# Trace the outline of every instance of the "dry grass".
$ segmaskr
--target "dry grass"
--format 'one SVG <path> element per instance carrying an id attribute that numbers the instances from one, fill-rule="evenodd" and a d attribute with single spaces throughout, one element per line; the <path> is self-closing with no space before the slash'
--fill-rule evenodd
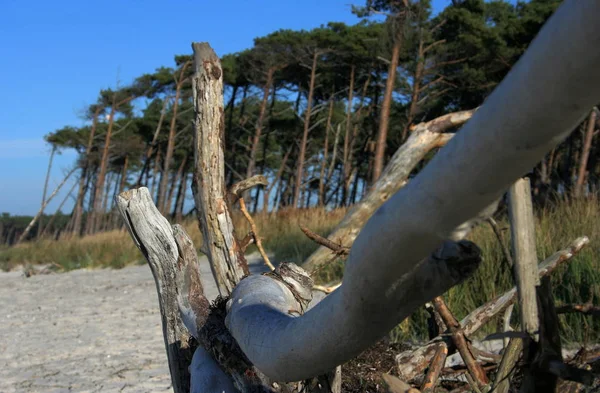
<path id="1" fill-rule="evenodd" d="M 598 196 L 587 200 L 567 200 L 537 213 L 537 241 L 539 258 L 543 259 L 567 245 L 575 238 L 584 235 L 590 237 L 590 245 L 568 264 L 552 275 L 557 303 L 600 303 L 600 205 Z M 69 238 L 56 242 L 48 240 L 24 244 L 10 248 L 0 249 L 0 268 L 6 270 L 21 264 L 57 264 L 66 269 L 106 267 L 119 268 L 129 264 L 144 263 L 142 256 L 134 245 L 126 231 L 112 231 L 82 238 Z M 322 235 L 327 235 L 345 215 L 346 209 L 340 209 L 328 212 L 323 209 L 286 210 L 273 214 L 256 214 L 255 221 L 266 249 L 273 254 L 275 261 L 301 262 L 318 247 L 299 230 L 299 223 Z M 497 240 L 489 226 L 483 225 L 475 229 L 469 237 L 483 250 L 484 262 L 473 278 L 445 294 L 448 304 L 459 318 L 512 286 L 512 280 Z M 561 316 L 563 336 L 570 341 L 600 341 L 600 321 L 579 315 Z M 396 340 L 426 336 L 425 312 L 418 311 L 395 330 L 393 334 Z M 340 277 L 343 271 L 344 261 L 336 261 L 317 273 L 317 281 L 327 282 Z M 201 244 L 201 236 L 195 219 L 183 224 L 198 249 Z M 238 211 L 234 216 L 238 237 L 243 237 L 250 227 Z M 507 219 L 499 219 L 500 227 L 508 229 Z M 509 233 L 507 229 L 505 239 L 509 242 Z M 247 252 L 255 252 L 254 245 Z M 488 331 L 493 330 L 494 326 L 489 326 Z"/>

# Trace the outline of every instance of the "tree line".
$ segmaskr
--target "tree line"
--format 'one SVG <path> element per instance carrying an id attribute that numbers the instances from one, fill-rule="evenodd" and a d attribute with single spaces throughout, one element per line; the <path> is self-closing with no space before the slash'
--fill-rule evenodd
<path id="1" fill-rule="evenodd" d="M 335 22 L 310 30 L 280 30 L 254 40 L 253 48 L 221 56 L 225 89 L 226 182 L 228 186 L 256 174 L 264 174 L 270 182 L 245 197 L 253 211 L 274 211 L 284 208 L 332 207 L 347 206 L 359 201 L 379 177 L 389 157 L 405 142 L 414 125 L 447 113 L 478 107 L 511 68 L 561 1 L 555 0 L 533 0 L 514 4 L 503 0 L 454 0 L 435 16 L 429 0 L 367 0 L 363 6 L 354 6 L 351 11 L 363 19 L 356 26 Z M 88 124 L 82 127 L 67 126 L 44 137 L 54 149 L 74 149 L 78 152 L 77 167 L 78 182 L 72 193 L 75 203 L 65 230 L 77 234 L 90 234 L 120 225 L 114 210 L 113 197 L 128 187 L 148 186 L 161 213 L 179 220 L 185 215 L 184 204 L 190 187 L 193 153 L 192 57 L 188 54 L 174 56 L 174 63 L 138 77 L 126 86 L 100 91 L 97 101 L 84 110 Z M 581 194 L 599 189 L 598 138 L 594 138 L 597 125 L 594 110 L 586 122 L 531 172 L 536 200 L 544 201 L 554 194 Z"/>

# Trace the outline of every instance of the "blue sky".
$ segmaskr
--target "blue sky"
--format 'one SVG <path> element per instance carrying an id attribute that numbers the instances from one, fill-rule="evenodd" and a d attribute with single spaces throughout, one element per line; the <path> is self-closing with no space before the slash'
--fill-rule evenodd
<path id="1" fill-rule="evenodd" d="M 0 105 L 2 116 L 0 124 L 0 211 L 15 214 L 34 214 L 39 208 L 50 149 L 43 140 L 44 135 L 66 125 L 81 126 L 83 122 L 79 115 L 86 106 L 94 102 L 100 89 L 128 83 L 141 74 L 150 72 L 163 65 L 171 66 L 174 54 L 191 53 L 191 41 L 208 41 L 220 56 L 252 47 L 253 38 L 265 35 L 280 28 L 309 29 L 331 21 L 341 21 L 352 25 L 359 20 L 350 12 L 350 4 L 364 4 L 361 0 L 227 0 L 220 1 L 190 0 L 109 0 L 100 2 L 88 0 L 64 0 L 46 1 L 0 0 Z M 65 151 L 55 158 L 49 188 L 53 189 L 73 164 L 76 156 L 73 151 Z M 70 187 L 66 185 L 63 190 L 48 207 L 47 212 L 54 211 Z M 434 9 L 439 10 L 451 0 L 433 0 Z M 70 211 L 72 204 L 68 203 L 64 210 Z"/>

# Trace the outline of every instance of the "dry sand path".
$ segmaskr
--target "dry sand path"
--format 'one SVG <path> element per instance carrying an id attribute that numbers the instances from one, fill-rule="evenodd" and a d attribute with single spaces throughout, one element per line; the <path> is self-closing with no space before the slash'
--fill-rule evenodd
<path id="1" fill-rule="evenodd" d="M 37 275 L 26 279 L 21 272 L 0 273 L 0 392 L 172 392 L 163 338 L 155 285 L 148 265 L 127 267 L 123 269 L 79 270 L 61 274 Z M 217 291 L 205 257 L 201 262 L 202 277 L 207 294 L 211 299 L 216 297 Z M 263 270 L 260 258 L 255 255 L 248 258 L 252 272 Z"/>

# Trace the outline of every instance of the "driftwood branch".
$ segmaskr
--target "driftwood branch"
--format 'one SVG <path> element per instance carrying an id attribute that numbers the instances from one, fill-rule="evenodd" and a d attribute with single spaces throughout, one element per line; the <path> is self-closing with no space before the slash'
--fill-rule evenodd
<path id="1" fill-rule="evenodd" d="M 365 317 L 356 310 L 345 310 L 337 303 L 347 286 L 347 282 L 300 317 L 290 316 L 290 310 L 296 310 L 298 306 L 286 299 L 295 298 L 276 282 L 265 281 L 264 276 L 250 276 L 243 280 L 233 292 L 226 322 L 228 327 L 249 359 L 261 370 L 275 380 L 282 381 L 300 380 L 309 375 L 317 375 L 340 364 L 361 352 L 364 338 L 377 340 L 385 330 L 379 325 L 391 311 L 407 316 L 427 299 L 437 296 L 466 278 L 474 271 L 480 260 L 479 249 L 471 242 L 464 241 L 459 243 L 447 242 L 435 253 L 410 270 L 394 285 L 397 289 L 390 293 L 393 310 L 373 304 L 360 306 L 371 317 Z M 269 338 L 268 348 L 253 344 L 254 339 L 267 333 Z M 363 298 L 377 290 L 378 285 L 370 285 L 362 293 Z M 299 366 L 298 359 L 305 358 L 314 359 Z M 303 343 L 302 338 L 309 336 L 310 340 Z M 397 322 L 386 322 L 390 328 Z M 328 349 L 322 355 L 323 347 Z M 339 325 L 333 321 L 344 322 Z M 377 328 L 380 332 L 373 332 Z"/>
<path id="2" fill-rule="evenodd" d="M 192 81 L 195 111 L 194 154 L 194 162 L 195 168 L 192 186 L 196 207 L 201 214 L 197 215 L 204 242 L 201 250 L 207 255 L 221 296 L 228 296 L 241 278 L 250 273 L 242 251 L 236 239 L 233 224 L 226 201 L 227 193 L 224 180 L 224 151 L 223 92 L 222 71 L 220 61 L 208 43 L 194 43 L 192 46 L 194 51 L 195 73 Z"/>
<path id="3" fill-rule="evenodd" d="M 124 192 L 117 197 L 117 206 L 133 240 L 148 262 L 155 280 L 158 296 L 165 344 L 173 386 L 176 393 L 185 393 L 190 391 L 190 375 L 188 371 L 195 345 L 179 313 L 179 303 L 186 303 L 195 309 L 197 318 L 189 321 L 193 325 L 202 324 L 202 317 L 208 313 L 208 302 L 204 295 L 202 285 L 200 281 L 197 255 L 189 237 L 179 225 L 171 226 L 165 218 L 158 211 L 147 188 L 143 187 Z"/>
<path id="4" fill-rule="evenodd" d="M 516 300 L 517 294 L 517 290 L 515 286 L 512 289 L 497 297 L 474 310 L 464 318 L 460 323 L 467 338 L 477 331 L 491 319 L 499 313 L 503 311 Z M 411 381 L 419 375 L 423 374 L 430 363 L 436 351 L 436 346 L 443 339 L 438 336 L 425 345 L 413 350 L 406 351 L 399 354 L 396 358 L 400 377 L 404 380 Z M 574 241 L 565 249 L 557 252 L 542 262 L 538 267 L 538 275 L 542 277 L 550 275 L 555 269 L 574 256 L 589 243 L 588 237 L 580 237 Z"/>
<path id="5" fill-rule="evenodd" d="M 263 259 L 265 264 L 270 270 L 274 270 L 275 268 L 271 262 L 269 258 L 262 245 L 262 241 L 258 233 L 257 227 L 254 221 L 248 211 L 243 197 L 239 198 L 240 209 L 242 213 L 248 221 L 251 228 L 251 233 L 253 237 L 255 243 Z M 244 250 L 247 247 L 243 247 Z"/>
<path id="6" fill-rule="evenodd" d="M 533 166 L 550 150 L 562 141 L 583 118 L 600 95 L 599 51 L 590 51 L 600 40 L 600 28 L 595 17 L 600 11 L 600 3 L 569 0 L 561 5 L 511 71 L 462 130 L 438 153 L 420 173 L 375 212 L 354 242 L 346 264 L 343 285 L 306 313 L 298 317 L 289 317 L 285 291 L 275 291 L 273 284 L 258 285 L 253 275 L 244 279 L 233 292 L 226 325 L 249 359 L 264 373 L 275 380 L 294 381 L 327 372 L 364 350 L 429 299 L 439 295 L 464 278 L 459 264 L 453 266 L 448 260 L 434 262 L 427 256 L 447 238 L 457 226 L 473 217 L 500 197 L 512 183 Z M 561 109 L 548 112 L 548 106 Z"/>
<path id="7" fill-rule="evenodd" d="M 366 222 L 381 205 L 406 184 L 409 175 L 416 166 L 432 149 L 444 146 L 454 135 L 442 132 L 464 124 L 476 111 L 470 110 L 445 115 L 426 123 L 417 124 L 407 140 L 395 153 L 385 168 L 377 182 L 373 185 L 371 190 L 360 202 L 353 206 L 343 219 L 328 237 L 329 240 L 351 246 Z M 303 267 L 309 270 L 314 270 L 319 266 L 330 261 L 331 253 L 327 246 L 323 246 L 318 249 L 304 262 Z"/>

